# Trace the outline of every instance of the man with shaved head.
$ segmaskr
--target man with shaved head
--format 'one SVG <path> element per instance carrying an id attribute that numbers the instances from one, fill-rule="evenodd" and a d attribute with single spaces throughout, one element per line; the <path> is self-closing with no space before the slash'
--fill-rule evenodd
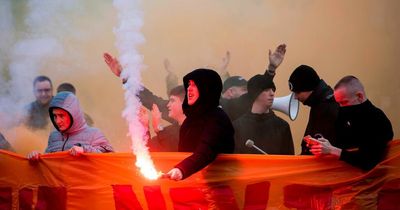
<path id="1" fill-rule="evenodd" d="M 382 110 L 376 107 L 368 100 L 363 86 L 359 79 L 353 76 L 346 76 L 337 83 L 334 89 L 334 96 L 337 102 L 340 106 L 337 120 L 336 121 L 336 142 L 335 147 L 331 145 L 328 139 L 321 138 L 308 145 L 311 147 L 310 151 L 315 155 L 326 155 L 328 154 L 336 156 L 341 160 L 365 170 L 369 170 L 376 166 L 381 161 L 385 158 L 388 142 L 392 140 L 393 136 L 393 132 L 391 123 Z"/>

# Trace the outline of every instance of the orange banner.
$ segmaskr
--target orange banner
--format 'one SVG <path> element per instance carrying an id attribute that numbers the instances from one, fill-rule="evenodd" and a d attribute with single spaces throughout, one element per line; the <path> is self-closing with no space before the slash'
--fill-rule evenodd
<path id="1" fill-rule="evenodd" d="M 213 164 L 183 181 L 174 181 L 163 179 L 152 181 L 145 179 L 134 165 L 135 157 L 131 154 L 114 153 L 110 154 L 85 154 L 79 157 L 74 157 L 64 153 L 44 154 L 38 163 L 32 164 L 25 158 L 10 152 L 0 151 L 0 209 L 49 209 L 53 210 L 64 209 L 118 209 L 224 209 L 388 209 L 399 209 L 398 200 L 400 196 L 400 140 L 392 141 L 388 158 L 367 174 L 343 162 L 330 158 L 319 158 L 307 156 L 220 155 Z M 178 162 L 189 155 L 189 153 L 152 153 L 153 160 L 158 170 L 166 172 Z"/>

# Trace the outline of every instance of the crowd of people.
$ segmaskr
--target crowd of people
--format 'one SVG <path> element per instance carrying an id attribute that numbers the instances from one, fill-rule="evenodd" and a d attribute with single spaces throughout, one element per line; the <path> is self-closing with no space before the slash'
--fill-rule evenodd
<path id="1" fill-rule="evenodd" d="M 164 177 L 174 180 L 182 180 L 210 164 L 220 153 L 253 154 L 260 154 L 259 149 L 267 154 L 282 155 L 294 155 L 294 146 L 290 126 L 285 120 L 277 116 L 272 109 L 276 88 L 273 80 L 277 69 L 283 61 L 286 53 L 286 44 L 280 44 L 275 51 L 269 51 L 269 64 L 264 72 L 251 77 L 248 81 L 241 76 L 230 76 L 227 69 L 231 54 L 228 51 L 218 72 L 207 67 L 194 70 L 183 77 L 183 85 L 179 85 L 168 60 L 163 63 L 168 73 L 167 80 L 168 100 L 159 97 L 145 87 L 137 94 L 142 104 L 151 112 L 151 125 L 147 114 L 140 114 L 140 120 L 149 131 L 151 126 L 154 131 L 153 136 L 148 131 L 148 148 L 154 152 L 191 152 L 192 154 L 174 166 Z M 394 138 L 391 123 L 383 111 L 373 105 L 368 99 L 361 81 L 353 75 L 343 77 L 332 89 L 317 73 L 311 66 L 301 65 L 294 69 L 288 80 L 289 88 L 301 103 L 311 108 L 307 125 L 301 145 L 301 155 L 313 155 L 317 156 L 332 155 L 339 159 L 364 170 L 370 170 L 385 158 L 389 142 Z M 57 95 L 53 96 L 53 84 L 47 76 L 38 76 L 33 82 L 33 89 L 36 100 L 28 105 L 26 109 L 28 114 L 24 122 L 27 127 L 33 130 L 48 128 L 51 122 L 55 129 L 50 133 L 45 153 L 66 151 L 75 156 L 86 152 L 93 153 L 115 152 L 113 148 L 101 131 L 93 126 L 94 122 L 91 117 L 83 112 L 75 95 L 76 89 L 71 83 L 63 83 L 57 89 Z M 116 58 L 105 52 L 104 57 L 107 66 L 119 78 L 123 69 Z M 11 146 L 0 133 L 0 148 L 13 151 Z M 41 155 L 40 151 L 33 151 L 28 154 L 29 161 L 38 161 Z M 246 144 L 249 139 L 259 148 L 250 147 Z M 164 127 L 160 123 L 162 119 L 171 124 Z M 125 77 L 123 83 L 127 82 Z"/>

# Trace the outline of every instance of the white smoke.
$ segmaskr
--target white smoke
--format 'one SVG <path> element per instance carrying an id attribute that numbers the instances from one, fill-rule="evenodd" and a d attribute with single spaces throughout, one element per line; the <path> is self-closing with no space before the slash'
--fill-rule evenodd
<path id="1" fill-rule="evenodd" d="M 5 35 L 1 45 L 1 54 L 0 66 L 3 70 L 1 76 L 0 106 L 1 128 L 8 129 L 18 125 L 23 117 L 24 112 L 24 108 L 29 102 L 33 100 L 32 83 L 34 78 L 39 75 L 39 71 L 46 65 L 49 60 L 62 56 L 64 51 L 61 41 L 66 32 L 71 29 L 71 23 L 65 15 L 72 10 L 77 9 L 77 1 L 73 0 L 64 1 L 62 0 L 31 0 L 26 2 L 27 14 L 24 20 L 24 30 L 19 40 L 15 40 L 15 23 L 11 12 L 13 1 L 2 1 L 2 5 L 0 11 L 0 26 L 2 37 Z"/>
<path id="2" fill-rule="evenodd" d="M 121 65 L 123 66 L 121 77 L 127 79 L 127 83 L 124 85 L 125 91 L 125 101 L 126 106 L 123 112 L 123 117 L 127 120 L 129 128 L 129 132 L 132 142 L 132 149 L 136 157 L 136 166 L 140 168 L 141 173 L 146 177 L 150 179 L 158 179 L 158 174 L 150 157 L 146 143 L 145 136 L 147 131 L 140 122 L 138 118 L 138 114 L 141 106 L 141 102 L 137 96 L 138 92 L 142 89 L 141 74 L 141 70 L 144 69 L 143 61 L 143 57 L 137 50 L 138 46 L 144 43 L 145 40 L 140 30 L 143 24 L 143 13 L 139 10 L 140 6 L 140 2 L 135 0 L 114 0 L 113 3 L 118 13 L 119 26 L 114 29 L 114 33 L 116 34 L 116 46 L 119 52 Z"/>
<path id="3" fill-rule="evenodd" d="M 10 54 L 9 50 L 12 46 L 15 41 L 15 29 L 14 24 L 15 26 L 14 19 L 12 13 L 12 9 L 11 0 L 2 1 L 0 9 L 0 31 L 1 35 L 0 48 L 0 123 L 0 131 L 4 129 L 7 121 L 13 118 L 7 116 L 6 111 L 9 106 L 12 108 L 14 106 L 10 106 L 9 89 L 9 84 L 8 82 L 10 77 L 8 69 L 8 63 L 10 59 Z M 7 104 L 3 102 L 8 102 Z"/>

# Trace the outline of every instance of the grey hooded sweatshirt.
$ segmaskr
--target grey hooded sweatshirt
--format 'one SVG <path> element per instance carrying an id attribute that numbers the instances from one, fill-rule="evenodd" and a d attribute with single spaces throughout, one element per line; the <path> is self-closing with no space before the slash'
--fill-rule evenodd
<path id="1" fill-rule="evenodd" d="M 84 150 L 85 153 L 100 153 L 113 152 L 113 148 L 103 134 L 99 129 L 88 126 L 84 118 L 84 115 L 79 105 L 79 102 L 75 95 L 69 92 L 64 91 L 57 94 L 52 100 L 50 104 L 49 110 L 50 118 L 53 124 L 56 129 L 51 132 L 48 140 L 48 145 L 44 153 L 49 153 L 68 150 L 74 146 L 81 146 Z M 68 112 L 71 118 L 71 126 L 67 130 L 63 132 L 59 131 L 58 125 L 54 122 L 54 117 L 52 111 L 55 108 L 60 108 Z"/>

